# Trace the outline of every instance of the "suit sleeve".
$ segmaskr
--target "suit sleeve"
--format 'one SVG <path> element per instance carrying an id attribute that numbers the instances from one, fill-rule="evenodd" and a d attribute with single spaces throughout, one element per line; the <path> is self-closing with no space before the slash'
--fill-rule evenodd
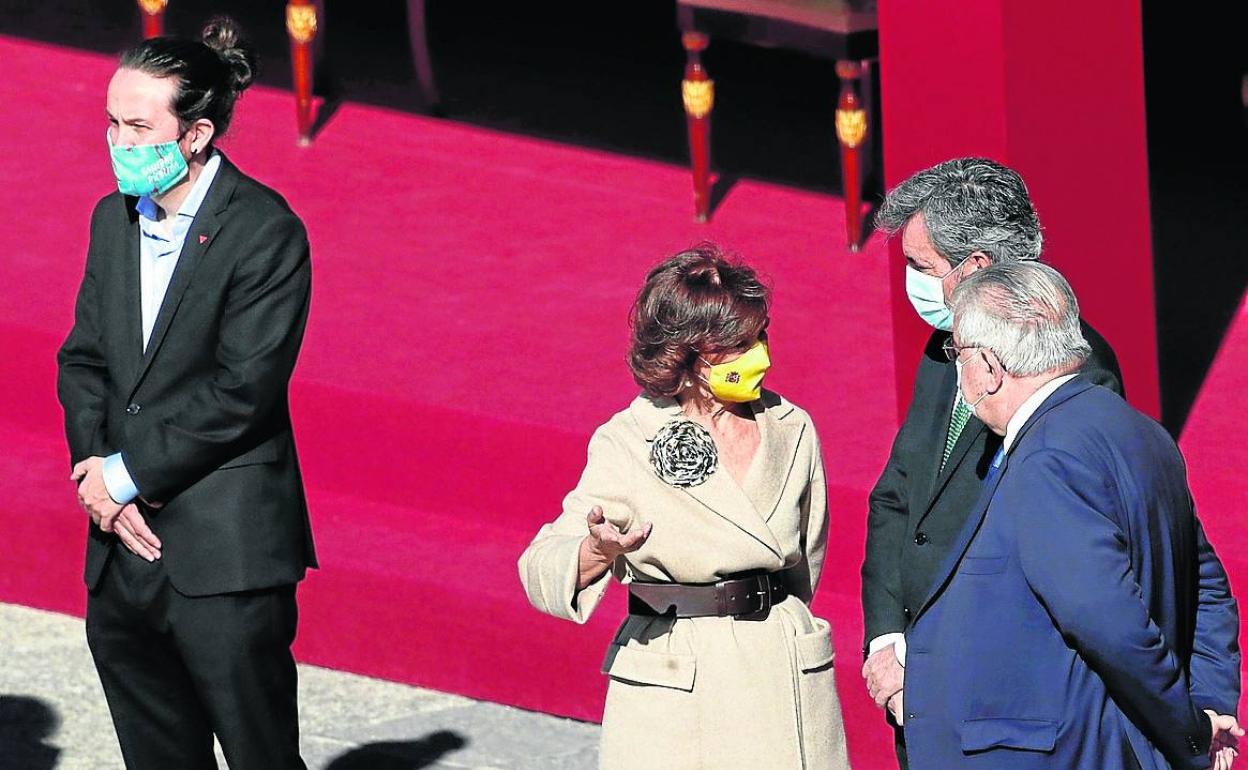
<path id="1" fill-rule="evenodd" d="M 903 632 L 908 624 L 904 609 L 901 569 L 901 544 L 906 539 L 909 505 L 906 488 L 907 476 L 912 470 L 906 466 L 907 449 L 916 439 L 912 423 L 919 404 L 916 379 L 916 391 L 904 421 L 895 439 L 886 465 L 870 494 L 865 555 L 862 567 L 862 600 L 864 612 L 865 649 L 871 640 L 886 634 Z"/>
<path id="2" fill-rule="evenodd" d="M 92 217 L 91 238 L 84 275 L 76 299 L 74 325 L 57 354 L 58 374 L 57 384 L 58 398 L 64 411 L 67 440 L 73 465 L 90 456 L 103 456 L 113 453 L 106 441 L 106 399 L 110 384 L 110 377 L 101 342 L 102 332 L 99 321 L 100 298 L 99 294 L 100 270 L 99 260 L 95 253 L 98 246 L 97 227 L 106 203 L 100 202 Z"/>
<path id="3" fill-rule="evenodd" d="M 588 533 L 586 517 L 595 505 L 602 507 L 604 516 L 624 532 L 641 523 L 634 520 L 628 488 L 624 480 L 627 470 L 628 454 L 616 443 L 609 424 L 598 429 L 590 441 L 586 466 L 577 485 L 564 499 L 561 513 L 554 521 L 542 526 L 521 556 L 518 565 L 521 581 L 530 603 L 541 612 L 578 623 L 587 621 L 603 596 L 614 573 L 620 579 L 624 574 L 623 558 L 617 559 L 615 564 L 584 589 L 578 590 L 580 544 Z"/>
<path id="4" fill-rule="evenodd" d="M 812 468 L 806 492 L 802 500 L 802 531 L 801 542 L 803 561 L 792 568 L 791 589 L 809 605 L 818 586 L 826 554 L 829 518 L 825 470 L 822 458 L 821 444 L 812 424 L 808 424 L 807 429 L 811 434 L 813 447 Z"/>
<path id="5" fill-rule="evenodd" d="M 1016 478 L 1026 478 L 1027 484 L 1011 484 L 1007 478 L 997 492 L 998 507 L 1016 516 L 1020 565 L 1032 589 L 1047 608 L 1059 630 L 1104 682 L 1115 702 L 1176 768 L 1207 767 L 1210 732 L 1208 719 L 1191 699 L 1185 672 L 1151 618 L 1132 567 L 1125 534 L 1109 514 L 1116 508 L 1103 474 L 1080 459 L 1053 449 L 1022 457 L 1012 470 Z"/>
<path id="6" fill-rule="evenodd" d="M 311 272 L 308 243 L 302 223 L 291 214 L 271 218 L 256 232 L 253 249 L 238 261 L 223 304 L 214 375 L 197 384 L 184 407 L 175 414 L 131 432 L 122 451 L 125 465 L 146 499 L 163 502 L 208 474 L 225 462 L 252 447 L 262 429 L 272 424 L 285 400 L 305 328 L 309 305 Z"/>
<path id="7" fill-rule="evenodd" d="M 1237 604 L 1231 593 L 1227 574 L 1198 520 L 1195 516 L 1198 580 L 1198 595 L 1195 636 L 1190 667 L 1191 691 L 1193 700 L 1202 708 L 1207 708 L 1221 714 L 1235 715 L 1240 695 L 1240 675 L 1241 655 L 1238 641 L 1239 623 Z"/>

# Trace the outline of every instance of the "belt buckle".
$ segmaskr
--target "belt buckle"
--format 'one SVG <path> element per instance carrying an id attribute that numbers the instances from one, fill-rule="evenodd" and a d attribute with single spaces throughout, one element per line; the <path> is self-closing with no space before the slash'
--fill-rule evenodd
<path id="1" fill-rule="evenodd" d="M 759 605 L 759 609 L 753 612 L 737 616 L 737 619 L 742 620 L 761 621 L 767 618 L 772 605 L 771 596 L 770 575 L 764 574 L 757 577 L 757 590 L 750 593 L 760 597 Z"/>

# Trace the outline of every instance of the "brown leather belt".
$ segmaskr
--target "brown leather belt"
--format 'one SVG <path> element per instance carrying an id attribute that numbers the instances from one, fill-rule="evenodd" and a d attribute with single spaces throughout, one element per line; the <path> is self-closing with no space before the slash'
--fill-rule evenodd
<path id="1" fill-rule="evenodd" d="M 741 619 L 766 619 L 771 607 L 784 601 L 789 595 L 785 570 L 722 580 L 711 584 L 690 584 L 633 582 L 629 584 L 629 613 L 635 615 L 688 617 L 731 616 Z"/>

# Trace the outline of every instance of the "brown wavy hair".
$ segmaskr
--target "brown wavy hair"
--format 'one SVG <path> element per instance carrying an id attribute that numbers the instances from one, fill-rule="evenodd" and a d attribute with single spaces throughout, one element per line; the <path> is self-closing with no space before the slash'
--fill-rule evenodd
<path id="1" fill-rule="evenodd" d="M 725 253 L 715 244 L 707 242 L 671 257 L 651 270 L 633 306 L 630 320 L 632 332 L 628 360 L 635 382 L 652 397 L 675 397 L 692 370 L 698 356 L 743 348 L 762 336 L 769 319 L 770 290 L 760 281 L 753 269 Z"/>

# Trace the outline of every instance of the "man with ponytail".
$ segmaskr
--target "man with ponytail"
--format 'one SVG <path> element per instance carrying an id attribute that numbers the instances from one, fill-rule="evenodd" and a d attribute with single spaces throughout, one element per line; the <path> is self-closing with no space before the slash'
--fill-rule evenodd
<path id="1" fill-rule="evenodd" d="M 72 329 L 58 355 L 58 383 L 79 503 L 90 519 L 86 560 L 87 636 L 128 768 L 216 768 L 212 737 L 217 736 L 231 770 L 304 768 L 299 752 L 295 665 L 289 648 L 296 634 L 296 585 L 316 563 L 288 407 L 288 386 L 304 333 L 310 299 L 310 252 L 304 226 L 279 195 L 243 174 L 218 149 L 239 96 L 254 79 L 255 61 L 231 19 L 211 20 L 199 40 L 159 36 L 125 51 L 107 90 L 107 145 L 119 189 L 100 200 L 92 216 L 89 247 Z"/>

